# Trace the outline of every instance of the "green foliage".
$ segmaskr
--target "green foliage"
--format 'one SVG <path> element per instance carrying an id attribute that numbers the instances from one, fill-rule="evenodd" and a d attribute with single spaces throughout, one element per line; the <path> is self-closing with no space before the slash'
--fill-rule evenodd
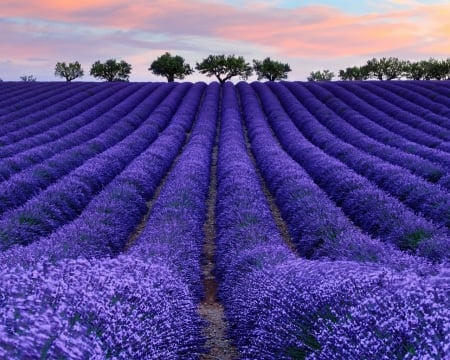
<path id="1" fill-rule="evenodd" d="M 24 76 L 20 76 L 20 80 L 26 82 L 35 82 L 37 80 L 35 76 L 31 75 L 22 75 Z"/>
<path id="2" fill-rule="evenodd" d="M 209 77 L 215 76 L 221 84 L 233 77 L 238 76 L 242 79 L 245 80 L 252 75 L 252 67 L 245 60 L 242 56 L 237 57 L 234 55 L 229 55 L 227 56 L 223 55 L 210 55 L 200 63 L 196 62 L 196 68 L 200 73 L 205 74 Z"/>
<path id="3" fill-rule="evenodd" d="M 450 79 L 450 57 L 446 60 L 439 60 L 431 58 L 427 61 L 422 62 L 425 71 L 423 79 L 428 80 L 433 80 L 431 79 L 440 80 Z"/>
<path id="4" fill-rule="evenodd" d="M 65 62 L 57 62 L 55 66 L 55 70 L 54 72 L 55 76 L 61 77 L 66 79 L 67 82 L 69 82 L 84 75 L 84 72 L 79 62 L 75 61 L 74 63 L 70 63 L 66 64 Z"/>
<path id="5" fill-rule="evenodd" d="M 118 62 L 114 59 L 110 59 L 103 63 L 97 61 L 93 64 L 90 71 L 90 75 L 95 77 L 109 81 L 129 81 L 129 76 L 131 72 L 132 66 L 123 60 Z"/>
<path id="6" fill-rule="evenodd" d="M 340 70 L 339 72 L 339 76 L 341 80 L 365 80 L 369 79 L 369 71 L 367 67 L 368 66 L 355 66 L 351 67 L 348 67 L 344 70 Z"/>
<path id="7" fill-rule="evenodd" d="M 287 73 L 291 71 L 289 64 L 285 64 L 280 62 L 271 60 L 269 56 L 262 61 L 257 60 L 253 60 L 253 68 L 258 76 L 258 80 L 264 79 L 268 79 L 270 81 L 274 81 L 288 78 L 287 77 Z"/>
<path id="8" fill-rule="evenodd" d="M 379 80 L 391 80 L 395 79 L 400 78 L 404 75 L 407 68 L 407 62 L 394 57 L 384 58 L 378 59 L 374 58 L 370 60 L 368 60 L 366 65 L 369 71 L 370 77 L 375 78 Z"/>
<path id="9" fill-rule="evenodd" d="M 427 71 L 428 65 L 427 61 L 423 61 L 411 62 L 407 62 L 405 69 L 405 75 L 408 79 L 417 80 L 423 80 L 426 78 L 428 70 Z"/>
<path id="10" fill-rule="evenodd" d="M 173 56 L 168 52 L 165 53 L 152 62 L 151 66 L 148 70 L 156 75 L 161 76 L 165 76 L 169 82 L 173 82 L 175 78 L 180 79 L 184 79 L 185 76 L 194 73 L 189 64 L 186 64 L 184 58 L 177 55 Z"/>
<path id="11" fill-rule="evenodd" d="M 389 58 L 373 59 L 367 61 L 366 65 L 360 67 L 354 66 L 339 71 L 339 77 L 343 80 L 365 80 L 370 79 L 387 80 L 400 79 L 403 77 L 414 80 L 441 80 L 450 79 L 450 58 L 443 60 L 439 60 L 432 58 L 428 60 L 412 61 L 401 60 L 394 57 Z"/>
<path id="12" fill-rule="evenodd" d="M 335 76 L 334 73 L 329 70 L 324 70 L 322 71 L 316 71 L 311 72 L 309 77 L 306 79 L 309 81 L 331 81 L 334 77 Z"/>

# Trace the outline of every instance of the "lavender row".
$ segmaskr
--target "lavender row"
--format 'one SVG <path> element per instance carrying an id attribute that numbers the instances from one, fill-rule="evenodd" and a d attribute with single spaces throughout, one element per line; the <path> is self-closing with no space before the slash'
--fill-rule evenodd
<path id="1" fill-rule="evenodd" d="M 150 114 L 143 125 L 138 128 L 129 136 L 111 148 L 85 162 L 81 166 L 46 189 L 20 207 L 6 212 L 0 221 L 0 245 L 3 250 L 14 244 L 25 244 L 33 242 L 40 236 L 44 236 L 78 216 L 92 198 L 96 194 L 118 175 L 129 163 L 141 153 L 157 138 L 159 131 L 167 126 L 181 99 L 190 86 L 190 84 L 183 85 L 175 88 L 167 98 L 159 104 L 158 108 Z M 145 102 L 140 107 L 136 108 L 137 112 L 145 111 Z"/>
<path id="2" fill-rule="evenodd" d="M 410 271 L 394 272 L 382 266 L 340 261 L 316 261 L 298 260 L 281 262 L 277 265 L 267 266 L 267 262 L 260 258 L 252 260 L 257 264 L 263 263 L 265 268 L 257 268 L 235 284 L 228 298 L 226 312 L 244 359 L 346 359 L 350 360 L 369 359 L 445 359 L 450 350 L 450 314 L 449 310 L 450 303 L 448 283 L 450 275 L 447 267 L 434 274 L 422 277 Z M 269 252 L 265 256 L 273 261 L 276 255 Z"/>
<path id="3" fill-rule="evenodd" d="M 9 322 L 22 334 L 14 336 L 5 336 L 7 355 L 33 355 L 44 346 L 49 336 L 55 337 L 48 354 L 78 358 L 172 358 L 195 359 L 203 352 L 204 339 L 201 334 L 203 324 L 196 310 L 197 301 L 176 268 L 169 262 L 174 257 L 151 256 L 152 249 L 143 237 L 127 254 L 120 255 L 114 260 L 58 260 L 70 257 L 104 257 L 122 249 L 130 233 L 138 224 L 146 208 L 145 201 L 152 196 L 157 186 L 180 150 L 194 119 L 205 85 L 200 83 L 192 86 L 166 129 L 151 146 L 136 159 L 98 196 L 90 204 L 78 219 L 51 236 L 25 248 L 17 248 L 3 253 L 3 267 L 12 267 L 14 256 L 24 268 L 18 274 L 36 273 L 40 278 L 24 286 L 21 277 L 8 282 L 8 289 L 15 289 L 14 297 L 6 296 L 8 306 L 17 308 L 17 299 L 27 298 L 26 292 L 33 291 L 35 300 L 24 303 L 21 320 L 9 318 Z M 201 114 L 186 151 L 196 148 L 203 153 L 208 153 L 203 147 L 210 139 L 202 134 L 206 126 L 214 130 L 214 124 L 204 111 L 203 121 Z M 190 155 L 199 155 L 197 151 L 181 156 L 187 161 L 183 168 L 189 173 L 192 163 Z M 45 315 L 46 327 L 42 326 L 42 318 L 32 315 L 37 308 Z M 217 101 L 211 102 L 206 95 L 203 108 L 217 106 Z M 179 170 L 178 176 L 185 179 L 187 174 L 178 164 L 173 171 Z M 162 191 L 163 202 L 176 200 L 167 198 L 171 186 L 167 185 L 168 191 Z M 64 322 L 75 322 L 77 329 L 69 332 Z M 49 277 L 48 272 L 54 281 L 42 284 L 41 278 Z M 72 278 L 63 275 L 67 272 L 79 280 L 75 283 L 69 282 Z M 180 180 L 171 183 L 172 174 L 167 184 L 180 185 Z M 44 335 L 36 338 L 35 333 L 43 330 Z M 47 296 L 47 283 L 51 292 L 54 297 Z M 74 346 L 61 346 L 61 338 L 66 343 Z M 54 265 L 47 265 L 48 260 L 58 262 Z M 42 261 L 47 273 L 42 275 Z M 204 162 L 200 161 L 197 166 L 205 167 Z M 180 249 L 178 243 L 171 253 Z M 60 311 L 69 307 L 70 313 Z M 190 175 L 195 179 L 198 174 L 194 172 Z M 176 212 L 178 204 L 172 204 Z M 0 355 L 3 346 L 0 341 Z M 73 290 L 68 294 L 65 289 Z M 49 313 L 48 309 L 57 309 Z M 57 289 L 64 289 L 56 294 Z"/>
<path id="4" fill-rule="evenodd" d="M 425 109 L 416 105 L 410 106 L 410 100 L 404 105 L 404 99 L 389 91 L 389 86 L 380 88 L 371 82 L 367 84 L 360 84 L 360 90 L 356 92 L 359 95 L 372 105 L 400 123 L 402 123 L 411 128 L 408 131 L 408 136 L 412 136 L 415 131 L 418 134 L 425 134 L 445 142 L 450 139 L 450 130 L 431 122 L 434 120 L 440 122 L 444 121 L 448 122 L 449 118 L 441 117 L 435 115 L 430 118 L 424 119 L 422 114 Z M 414 114 L 414 109 L 419 109 L 421 116 Z M 427 105 L 427 112 L 432 115 Z"/>
<path id="5" fill-rule="evenodd" d="M 191 86 L 186 83 L 176 86 L 171 95 L 170 101 L 163 101 L 156 111 L 160 112 L 159 119 L 151 114 L 152 121 L 159 122 L 165 121 L 166 115 L 164 111 L 172 112 L 178 100 L 180 105 L 167 127 L 150 146 L 128 165 L 125 170 L 121 173 L 95 197 L 90 202 L 81 214 L 73 221 L 63 226 L 49 236 L 41 239 L 25 247 L 21 246 L 15 246 L 0 254 L 0 263 L 5 267 L 12 266 L 18 263 L 22 266 L 28 268 L 39 261 L 57 261 L 61 259 L 83 257 L 87 258 L 113 256 L 123 250 L 131 234 L 138 225 L 147 210 L 146 202 L 154 196 L 155 190 L 177 155 L 180 151 L 185 138 L 185 133 L 190 127 L 194 119 L 195 113 L 205 86 L 202 82 Z M 149 137 L 152 133 L 152 126 L 150 122 L 146 130 Z M 179 97 L 189 89 L 182 102 Z M 172 89 L 170 83 L 163 86 Z"/>
<path id="6" fill-rule="evenodd" d="M 92 97 L 93 102 L 85 105 L 90 107 L 86 109 L 83 113 L 73 118 L 70 122 L 74 125 L 80 125 L 79 129 L 65 136 L 60 137 L 56 136 L 56 140 L 52 141 L 51 137 L 54 137 L 54 130 L 50 130 L 51 136 L 43 135 L 39 135 L 25 139 L 20 142 L 0 148 L 0 154 L 5 157 L 0 160 L 0 181 L 5 181 L 15 174 L 32 166 L 40 163 L 53 157 L 57 154 L 75 147 L 90 139 L 94 138 L 113 125 L 118 117 L 116 114 L 107 113 L 114 108 L 123 101 L 135 90 L 130 87 L 126 87 L 116 93 L 115 89 L 111 89 L 111 92 L 107 91 Z M 67 131 L 66 125 L 64 123 L 61 127 L 63 133 Z M 105 95 L 109 99 L 104 99 Z"/>
<path id="7" fill-rule="evenodd" d="M 18 82 L 1 82 L 0 87 L 2 89 L 0 97 L 0 116 L 4 114 L 9 112 L 8 108 L 12 106 L 17 100 L 19 96 L 27 96 L 36 92 L 29 83 L 27 84 L 24 82 L 16 83 Z M 48 83 L 44 85 L 40 84 L 42 91 L 47 87 L 51 87 Z"/>
<path id="8" fill-rule="evenodd" d="M 360 116 L 344 116 L 345 107 L 337 114 L 341 116 L 354 127 L 369 137 L 388 145 L 408 153 L 414 154 L 429 160 L 450 170 L 450 160 L 448 154 L 437 149 L 432 149 L 420 144 L 410 141 L 391 131 L 390 131 L 378 124 L 385 115 L 376 109 L 372 107 L 353 93 L 347 89 L 354 85 L 343 82 L 337 86 L 330 86 L 330 84 L 324 84 L 322 85 L 335 96 L 341 100 L 346 104 L 360 113 Z M 352 88 L 355 92 L 357 90 Z"/>
<path id="9" fill-rule="evenodd" d="M 52 90 L 50 94 L 45 93 L 40 93 L 39 97 L 43 99 L 32 101 L 35 98 L 30 99 L 31 106 L 22 108 L 21 106 L 19 111 L 10 112 L 0 117 L 0 121 L 5 124 L 0 133 L 3 142 L 8 137 L 12 137 L 12 140 L 14 140 L 27 131 L 36 133 L 40 126 L 39 121 L 45 121 L 47 117 L 57 114 L 60 111 L 65 109 L 64 102 L 71 102 L 71 97 L 85 97 L 89 94 L 88 89 L 95 85 L 81 84 L 81 83 L 74 87 L 68 87 L 65 89 Z M 87 91 L 78 95 L 84 88 Z M 18 131 L 18 135 L 14 133 Z M 31 130 L 27 129 L 29 126 Z"/>
<path id="10" fill-rule="evenodd" d="M 444 96 L 450 97 L 450 81 L 429 81 L 421 83 L 422 87 L 423 87 L 433 91 L 439 95 Z M 431 99 L 436 98 L 436 94 L 434 94 L 430 93 Z"/>
<path id="11" fill-rule="evenodd" d="M 19 110 L 24 106 L 20 105 L 33 106 L 33 101 L 30 101 L 32 97 L 46 95 L 57 92 L 65 86 L 61 83 L 57 84 L 45 83 L 23 84 L 25 83 L 16 84 L 14 87 L 12 83 L 6 83 L 2 82 L 1 86 L 4 90 L 0 99 L 0 116 Z M 11 91 L 7 90 L 11 89 Z"/>
<path id="12" fill-rule="evenodd" d="M 394 198 L 386 194 L 363 177 L 357 174 L 337 160 L 329 156 L 312 144 L 300 133 L 291 120 L 276 97 L 267 86 L 255 83 L 254 87 L 261 98 L 262 106 L 272 127 L 286 151 L 304 168 L 313 179 L 327 194 L 362 230 L 373 236 L 394 244 L 401 250 L 417 250 L 423 255 L 439 259 L 448 255 L 449 240 L 444 231 L 432 223 L 416 215 L 404 205 Z M 284 104 L 290 116 L 295 117 L 296 102 Z"/>
<path id="13" fill-rule="evenodd" d="M 442 95 L 442 89 L 435 89 L 431 90 L 414 82 L 406 82 L 400 86 L 392 87 L 392 84 L 388 84 L 387 89 L 391 90 L 404 97 L 406 96 L 410 97 L 420 104 L 424 103 L 423 104 L 431 110 L 436 113 L 450 118 L 450 99 L 447 97 Z M 448 90 L 448 84 L 447 87 Z"/>
<path id="14" fill-rule="evenodd" d="M 450 194 L 439 186 L 428 182 L 412 174 L 408 171 L 398 166 L 392 165 L 366 153 L 338 139 L 325 128 L 317 119 L 328 118 L 330 122 L 339 124 L 344 121 L 331 111 L 324 108 L 323 103 L 315 98 L 310 92 L 300 86 L 294 87 L 292 91 L 296 94 L 297 98 L 284 87 L 272 85 L 271 88 L 283 105 L 288 110 L 292 120 L 303 135 L 313 144 L 319 147 L 326 153 L 336 158 L 361 175 L 375 183 L 383 190 L 396 197 L 412 209 L 437 223 L 450 227 Z M 316 93 L 321 93 L 319 88 Z"/>
<path id="15" fill-rule="evenodd" d="M 346 84 L 346 88 L 352 92 L 356 96 L 360 98 L 365 102 L 369 112 L 365 112 L 365 109 L 357 108 L 364 115 L 369 117 L 376 115 L 376 120 L 377 124 L 385 128 L 406 139 L 431 148 L 439 148 L 442 143 L 445 147 L 445 141 L 435 136 L 430 135 L 421 130 L 415 128 L 397 119 L 393 115 L 393 113 L 397 113 L 398 109 L 392 104 L 380 98 L 369 91 L 362 87 L 358 87 L 354 84 Z M 406 116 L 412 117 L 412 113 Z M 402 120 L 406 117 L 404 114 Z M 441 150 L 446 151 L 445 148 Z"/>
<path id="16" fill-rule="evenodd" d="M 221 296 L 225 299 L 228 294 L 227 288 L 232 288 L 236 280 L 255 268 L 263 268 L 266 264 L 252 261 L 260 256 L 265 260 L 265 253 L 272 249 L 274 255 L 279 254 L 281 259 L 294 259 L 295 257 L 284 243 L 278 230 L 263 191 L 253 164 L 248 155 L 236 90 L 233 85 L 226 83 L 222 89 L 222 101 L 217 166 L 217 192 L 216 215 L 217 242 L 216 254 L 215 275 L 220 281 Z M 241 97 L 241 101 L 247 101 Z"/>
<path id="17" fill-rule="evenodd" d="M 155 258 L 167 263 L 174 273 L 178 273 L 183 281 L 191 291 L 195 299 L 199 301 L 203 294 L 201 263 L 203 245 L 205 236 L 203 228 L 206 218 L 208 191 L 210 180 L 211 156 L 215 138 L 220 86 L 216 83 L 211 83 L 207 89 L 189 140 L 164 184 L 158 197 L 155 201 L 145 227 L 127 254 L 150 262 Z"/>
<path id="18" fill-rule="evenodd" d="M 361 232 L 312 180 L 308 174 L 281 148 L 271 131 L 254 91 L 249 85 L 239 84 L 238 87 L 241 95 L 245 116 L 253 151 L 258 166 L 267 182 L 269 188 L 274 195 L 282 214 L 288 225 L 293 241 L 302 257 L 315 259 L 325 257 L 333 259 L 365 261 L 371 261 L 388 264 L 401 268 L 411 263 L 410 257 L 395 249 L 391 245 L 382 243 L 377 239 L 373 239 Z M 265 95 L 260 95 L 262 99 L 266 100 Z"/>
<path id="19" fill-rule="evenodd" d="M 405 89 L 400 92 L 405 92 L 405 98 L 396 93 L 396 88 L 392 88 L 388 86 L 382 87 L 382 88 L 372 83 L 358 84 L 366 89 L 379 96 L 405 111 L 412 113 L 421 119 L 422 119 L 421 123 L 430 126 L 431 133 L 436 136 L 442 138 L 447 135 L 440 136 L 439 130 L 445 127 L 444 134 L 448 134 L 448 129 L 450 129 L 450 118 L 447 116 L 438 115 L 431 110 L 436 107 L 436 103 L 428 99 L 423 97 L 412 91 Z M 433 127 L 436 131 L 432 130 Z"/>
<path id="20" fill-rule="evenodd" d="M 91 123 L 87 130 L 97 134 L 106 128 L 104 132 L 87 142 L 74 147 L 50 158 L 43 162 L 18 173 L 6 181 L 0 183 L 0 215 L 9 209 L 17 207 L 23 204 L 28 200 L 91 158 L 96 156 L 107 150 L 131 134 L 145 119 L 133 114 L 133 110 L 145 108 L 147 115 L 156 107 L 167 94 L 164 90 L 157 91 L 150 95 L 152 88 L 142 87 L 123 101 L 110 106 L 112 116 L 108 114 L 101 116 Z M 89 132 L 84 132 L 85 136 L 90 136 Z M 118 97 L 111 100 L 118 100 Z"/>
<path id="21" fill-rule="evenodd" d="M 0 357 L 4 359 L 125 359 L 198 359 L 198 355 L 202 350 L 203 340 L 198 336 L 203 324 L 197 314 L 197 306 L 192 300 L 188 288 L 163 263 L 157 262 L 148 263 L 129 256 L 121 256 L 116 259 L 89 260 L 82 259 L 63 261 L 56 264 L 40 263 L 30 270 L 17 267 L 0 270 L 1 281 L 0 288 Z"/>
<path id="22" fill-rule="evenodd" d="M 216 219 L 217 238 L 216 239 L 215 274 L 219 281 L 219 296 L 224 306 L 226 317 L 229 323 L 229 332 L 234 342 L 238 347 L 244 359 L 251 355 L 255 358 L 275 358 L 275 354 L 266 354 L 266 357 L 261 357 L 260 349 L 250 349 L 254 352 L 246 351 L 256 336 L 251 332 L 256 329 L 256 323 L 247 323 L 249 312 L 256 312 L 255 303 L 259 301 L 258 294 L 253 298 L 243 298 L 244 306 L 239 305 L 241 295 L 236 290 L 240 284 L 248 289 L 253 288 L 255 284 L 246 281 L 247 277 L 253 273 L 265 272 L 276 264 L 295 259 L 294 255 L 283 242 L 276 226 L 252 163 L 248 156 L 244 137 L 236 91 L 232 84 L 224 83 L 222 91 L 222 109 L 218 151 L 217 174 L 218 183 L 217 190 Z"/>
<path id="23" fill-rule="evenodd" d="M 369 137 L 351 125 L 351 119 L 358 119 L 361 115 L 355 110 L 336 97 L 323 86 L 319 85 L 306 87 L 298 84 L 283 83 L 310 112 L 315 112 L 317 120 L 333 133 L 337 137 L 369 154 L 376 156 L 393 164 L 401 166 L 426 179 L 434 183 L 438 181 L 448 170 L 443 167 L 431 162 L 416 155 L 401 151 L 398 149 L 375 140 Z M 302 120 L 310 115 L 302 111 Z M 316 106 L 313 107 L 309 105 L 308 101 L 313 101 Z M 339 116 L 339 122 L 336 121 L 336 116 Z M 310 95 L 314 93 L 314 98 Z M 317 103 L 318 98 L 321 102 Z M 334 114 L 329 110 L 333 110 Z M 346 120 L 350 118 L 348 122 Z"/>
<path id="24" fill-rule="evenodd" d="M 1 161 L 9 157 L 15 156 L 21 153 L 39 146 L 41 148 L 50 148 L 54 142 L 64 142 L 67 146 L 71 144 L 70 138 L 72 133 L 89 124 L 95 119 L 108 111 L 124 98 L 138 88 L 124 87 L 121 90 L 104 88 L 106 89 L 80 102 L 61 112 L 56 115 L 65 119 L 61 124 L 45 129 L 46 125 L 44 120 L 40 125 L 43 131 L 34 135 L 28 136 L 22 139 L 4 146 L 0 147 L 0 153 Z M 53 117 L 49 117 L 47 120 L 50 124 L 54 121 Z M 4 168 L 1 164 L 0 168 Z"/>
<path id="25" fill-rule="evenodd" d="M 339 261 L 311 261 L 296 259 L 282 241 L 266 203 L 251 162 L 247 156 L 239 114 L 231 86 L 224 85 L 222 122 L 219 147 L 217 222 L 218 235 L 217 244 L 217 256 L 218 274 L 221 279 L 219 290 L 230 326 L 229 331 L 244 359 L 338 358 L 355 359 L 370 358 L 375 349 L 378 358 L 393 358 L 405 351 L 404 345 L 409 345 L 419 356 L 433 354 L 445 354 L 447 336 L 444 332 L 450 319 L 445 284 L 445 274 L 439 274 L 439 281 L 431 282 L 423 281 L 408 269 L 405 273 L 398 274 L 378 265 L 368 265 Z M 367 323 L 363 322 L 349 334 L 345 333 L 346 327 L 339 324 L 361 314 L 367 314 Z M 424 315 L 415 326 L 401 320 L 410 312 Z M 431 301 L 433 310 L 429 309 L 429 302 L 422 299 L 433 289 L 438 296 Z M 363 326 L 365 331 L 359 338 L 362 345 L 354 346 L 351 341 Z M 346 345 L 331 354 L 329 347 L 336 343 Z M 250 97 L 241 96 L 244 109 L 253 101 Z M 441 334 L 428 343 L 423 339 L 430 338 L 430 334 Z M 440 318 L 439 322 L 425 320 L 435 312 L 433 319 Z M 422 269 L 427 274 L 432 270 L 425 263 Z M 414 269 L 420 262 L 411 261 Z M 344 333 L 337 339 L 334 334 L 338 332 Z M 405 279 L 406 286 L 398 283 Z M 426 291 L 422 290 L 424 282 L 427 286 Z M 374 336 L 382 331 L 383 337 Z M 328 331 L 333 324 L 333 331 Z M 395 326 L 401 323 L 400 329 Z"/>

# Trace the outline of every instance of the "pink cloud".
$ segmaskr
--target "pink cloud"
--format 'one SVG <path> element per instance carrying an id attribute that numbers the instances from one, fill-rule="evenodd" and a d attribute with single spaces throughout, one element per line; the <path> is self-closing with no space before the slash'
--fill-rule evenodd
<path id="1" fill-rule="evenodd" d="M 217 1 L 150 0 L 137 0 L 130 2 L 123 0 L 80 0 L 72 1 L 48 0 L 36 1 L 16 0 L 1 5 L 0 27 L 5 40 L 0 43 L 0 51 L 11 59 L 42 58 L 61 59 L 76 55 L 89 61 L 104 58 L 129 56 L 134 59 L 156 49 L 196 53 L 197 61 L 211 53 L 245 51 L 256 59 L 262 56 L 282 57 L 289 62 L 316 59 L 320 61 L 348 58 L 368 58 L 374 56 L 406 56 L 410 58 L 447 57 L 450 53 L 450 5 L 425 5 L 412 1 L 402 1 L 402 8 L 387 7 L 382 11 L 360 15 L 346 13 L 339 9 L 320 5 L 288 9 L 276 8 L 267 3 L 262 4 L 245 2 L 243 6 L 237 7 Z M 23 19 L 20 21 L 2 21 L 6 19 Z"/>
<path id="2" fill-rule="evenodd" d="M 448 48 L 450 31 L 448 20 L 450 16 L 450 5 L 421 5 L 411 2 L 407 10 L 385 13 L 355 16 L 347 14 L 338 9 L 325 6 L 310 6 L 293 9 L 275 9 L 266 4 L 259 6 L 246 6 L 239 8 L 217 2 L 207 3 L 199 1 L 165 0 L 148 1 L 138 0 L 131 3 L 119 0 L 101 0 L 97 1 L 85 0 L 70 1 L 44 0 L 33 6 L 27 1 L 19 0 L 4 7 L 3 13 L 7 16 L 36 18 L 124 30 L 138 29 L 146 31 L 175 35 L 190 35 L 216 37 L 237 41 L 246 41 L 256 44 L 278 48 L 281 53 L 291 56 L 351 56 L 363 53 L 391 51 L 401 47 L 419 45 L 427 38 L 439 38 L 438 46 Z M 428 28 L 424 28 L 423 24 L 427 24 Z"/>

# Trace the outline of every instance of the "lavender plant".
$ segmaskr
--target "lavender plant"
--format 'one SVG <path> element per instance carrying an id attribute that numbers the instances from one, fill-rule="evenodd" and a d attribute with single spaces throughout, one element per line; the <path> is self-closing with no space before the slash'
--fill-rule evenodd
<path id="1" fill-rule="evenodd" d="M 325 86 L 312 86 L 297 86 L 300 84 L 293 84 L 285 83 L 285 85 L 309 111 L 317 111 L 315 116 L 318 121 L 329 129 L 335 136 L 365 152 L 383 159 L 393 164 L 406 168 L 415 174 L 423 177 L 433 183 L 437 182 L 448 170 L 444 167 L 416 155 L 385 144 L 369 137 L 351 125 L 351 121 L 347 122 L 346 119 L 351 118 L 358 119 L 361 115 L 354 109 L 346 104 L 327 90 Z M 306 99 L 311 100 L 315 105 L 319 104 L 312 94 L 321 102 L 320 108 L 312 107 Z M 292 116 L 293 120 L 299 119 L 298 116 Z M 308 117 L 308 114 L 302 111 L 302 114 Z M 336 116 L 339 116 L 339 121 L 336 121 Z M 327 107 L 335 113 L 330 112 Z M 302 110 L 298 107 L 297 111 Z"/>
<path id="2" fill-rule="evenodd" d="M 147 200 L 152 197 L 157 186 L 180 150 L 185 136 L 185 132 L 191 125 L 194 118 L 195 110 L 203 92 L 204 84 L 198 83 L 191 89 L 168 127 L 148 149 L 141 154 L 99 194 L 91 200 L 88 206 L 76 220 L 67 224 L 49 236 L 41 239 L 28 247 L 16 246 L 0 255 L 4 264 L 13 264 L 18 262 L 27 267 L 31 266 L 40 259 L 47 259 L 54 261 L 65 258 L 113 256 L 122 250 L 130 234 L 138 224 L 145 212 Z M 149 136 L 153 132 L 155 137 L 158 130 L 158 121 L 161 129 L 167 119 L 164 113 L 158 117 L 153 114 L 152 119 L 143 130 Z M 174 97 L 164 103 L 175 105 L 189 85 L 187 84 L 177 91 Z"/>
<path id="3" fill-rule="evenodd" d="M 70 103 L 73 96 L 77 97 L 79 96 L 88 95 L 81 90 L 90 88 L 88 84 L 79 83 L 74 87 L 68 87 L 60 89 L 57 87 L 53 88 L 49 87 L 50 91 L 45 91 L 44 88 L 40 92 L 40 87 L 33 92 L 35 96 L 29 96 L 24 98 L 25 101 L 19 102 L 8 108 L 5 114 L 0 116 L 0 122 L 7 124 L 0 131 L 3 141 L 15 141 L 19 138 L 23 138 L 26 133 L 30 134 L 38 132 L 41 125 L 40 122 L 47 123 L 46 117 L 53 115 L 64 109 L 64 103 Z M 54 123 L 58 123 L 58 118 L 53 118 Z M 80 91 L 82 95 L 77 95 Z M 3 137 L 7 134 L 8 138 Z M 15 131 L 19 134 L 14 134 Z"/>
<path id="4" fill-rule="evenodd" d="M 361 175 L 377 184 L 383 190 L 396 197 L 412 209 L 439 224 L 450 226 L 450 194 L 437 185 L 431 184 L 413 175 L 408 171 L 400 167 L 389 164 L 365 153 L 338 139 L 316 120 L 318 118 L 328 116 L 335 122 L 343 122 L 333 113 L 323 110 L 316 111 L 317 107 L 323 108 L 322 102 L 307 95 L 308 91 L 299 91 L 298 96 L 308 103 L 307 108 L 314 116 L 309 116 L 302 103 L 296 101 L 292 94 L 282 87 L 272 86 L 273 91 L 284 106 L 289 109 L 289 114 L 296 125 L 309 141 L 324 150 L 324 152 L 336 158 Z M 300 112 L 304 116 L 299 116 Z"/>
<path id="5" fill-rule="evenodd" d="M 446 169 L 450 169 L 450 162 L 447 154 L 436 149 L 432 149 L 425 146 L 406 139 L 393 132 L 388 130 L 378 123 L 382 122 L 383 114 L 375 108 L 371 106 L 355 95 L 353 91 L 357 91 L 353 84 L 349 82 L 343 82 L 338 84 L 340 86 L 328 87 L 326 84 L 322 85 L 328 89 L 332 94 L 340 99 L 353 108 L 358 109 L 359 116 L 346 117 L 345 120 L 365 134 L 370 137 L 393 147 L 401 149 L 403 151 L 417 155 L 445 167 Z"/>

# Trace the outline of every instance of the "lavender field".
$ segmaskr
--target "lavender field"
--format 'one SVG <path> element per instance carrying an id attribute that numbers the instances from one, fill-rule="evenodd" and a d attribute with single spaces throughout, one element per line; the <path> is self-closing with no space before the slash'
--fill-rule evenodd
<path id="1" fill-rule="evenodd" d="M 450 359 L 450 81 L 351 81 L 347 82 L 213 83 L 46 83 L 0 82 L 0 359 L 372 359 Z M 202 306 L 223 308 L 224 338 L 215 342 Z M 220 342 L 230 344 L 222 353 L 216 348 Z"/>

